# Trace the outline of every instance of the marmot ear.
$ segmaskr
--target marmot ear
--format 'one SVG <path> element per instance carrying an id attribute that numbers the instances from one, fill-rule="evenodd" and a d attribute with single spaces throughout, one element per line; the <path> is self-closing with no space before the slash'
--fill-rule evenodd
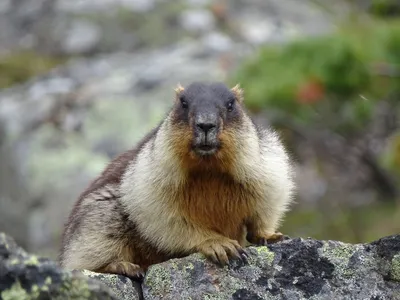
<path id="1" fill-rule="evenodd" d="M 234 93 L 237 100 L 238 101 L 241 103 L 243 102 L 243 89 L 239 86 L 241 85 L 237 84 L 230 90 Z"/>
<path id="2" fill-rule="evenodd" d="M 174 90 L 177 96 L 182 92 L 184 91 L 184 88 L 179 82 L 177 86 Z"/>
<path id="3" fill-rule="evenodd" d="M 179 103 L 180 94 L 184 91 L 184 88 L 179 82 L 177 86 L 174 90 L 175 92 L 175 103 Z"/>

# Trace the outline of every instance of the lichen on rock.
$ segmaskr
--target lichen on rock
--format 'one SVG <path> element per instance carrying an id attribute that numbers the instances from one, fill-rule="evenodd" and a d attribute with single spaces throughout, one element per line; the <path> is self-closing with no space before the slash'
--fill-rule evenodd
<path id="1" fill-rule="evenodd" d="M 247 246 L 248 261 L 233 260 L 228 266 L 222 267 L 211 262 L 199 253 L 153 265 L 148 270 L 143 282 L 138 282 L 120 275 L 95 273 L 87 270 L 76 270 L 69 272 L 61 269 L 54 263 L 46 259 L 29 254 L 16 245 L 12 239 L 0 233 L 0 299 L 8 300 L 21 299 L 178 299 L 204 300 L 209 299 L 221 300 L 230 299 L 353 299 L 400 299 L 400 235 L 389 236 L 367 244 L 349 244 L 337 241 L 320 241 L 309 238 L 291 238 L 266 246 Z"/>
<path id="2" fill-rule="evenodd" d="M 142 286 L 144 299 L 221 299 L 393 299 L 400 291 L 400 283 L 398 279 L 400 249 L 396 249 L 400 243 L 400 235 L 384 238 L 371 244 L 348 244 L 336 241 L 321 241 L 300 238 L 288 239 L 278 243 L 260 247 L 250 246 L 246 250 L 249 255 L 248 264 L 234 261 L 230 266 L 224 267 L 217 266 L 196 254 L 177 260 L 151 266 Z"/>
<path id="3" fill-rule="evenodd" d="M 114 292 L 118 299 L 141 299 L 141 292 L 140 283 L 132 280 L 126 277 L 119 275 L 111 274 L 107 274 L 97 273 L 86 270 L 81 270 L 84 275 L 102 282 L 109 288 Z"/>
<path id="4" fill-rule="evenodd" d="M 391 277 L 392 279 L 400 282 L 400 254 L 398 254 L 394 256 L 392 260 L 391 275 Z"/>
<path id="5" fill-rule="evenodd" d="M 100 281 L 86 277 L 81 272 L 70 272 L 62 270 L 56 263 L 44 258 L 38 257 L 27 253 L 16 244 L 14 240 L 3 233 L 0 233 L 0 299 L 4 300 L 57 299 L 118 299 L 117 296 Z"/>

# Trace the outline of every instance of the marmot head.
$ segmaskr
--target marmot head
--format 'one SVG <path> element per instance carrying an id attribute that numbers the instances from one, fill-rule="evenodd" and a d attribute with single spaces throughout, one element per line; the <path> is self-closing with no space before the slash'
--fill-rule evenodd
<path id="1" fill-rule="evenodd" d="M 195 82 L 184 88 L 180 84 L 176 89 L 176 100 L 171 115 L 173 124 L 186 132 L 184 136 L 181 135 L 181 141 L 185 143 L 185 137 L 187 137 L 188 150 L 197 157 L 203 158 L 210 157 L 217 154 L 223 147 L 229 147 L 229 141 L 236 128 L 240 127 L 244 111 L 241 103 L 243 98 L 242 91 L 237 84 L 234 88 L 229 88 L 222 83 L 209 83 Z"/>

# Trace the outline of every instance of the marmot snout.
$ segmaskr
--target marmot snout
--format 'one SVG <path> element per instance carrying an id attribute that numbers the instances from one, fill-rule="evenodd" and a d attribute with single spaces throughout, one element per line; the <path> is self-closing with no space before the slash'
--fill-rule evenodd
<path id="1" fill-rule="evenodd" d="M 230 89 L 221 83 L 193 83 L 187 87 L 177 86 L 174 104 L 165 119 L 132 149 L 115 158 L 97 179 L 81 194 L 70 215 L 63 234 L 63 242 L 60 258 L 61 266 L 70 269 L 87 269 L 99 272 L 123 274 L 132 277 L 140 276 L 150 265 L 199 251 L 217 263 L 226 264 L 232 258 L 241 258 L 246 243 L 263 244 L 270 239 L 278 239 L 281 235 L 277 230 L 283 217 L 291 202 L 294 189 L 290 160 L 278 136 L 271 128 L 258 128 L 246 112 L 243 102 L 243 93 L 239 86 Z"/>

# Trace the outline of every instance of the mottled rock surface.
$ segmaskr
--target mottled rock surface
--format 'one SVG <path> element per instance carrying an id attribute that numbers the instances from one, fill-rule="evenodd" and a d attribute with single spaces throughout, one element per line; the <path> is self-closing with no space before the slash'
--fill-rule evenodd
<path id="1" fill-rule="evenodd" d="M 27 253 L 14 242 L 14 240 L 0 232 L 0 299 L 5 300 L 50 299 L 120 299 L 114 294 L 100 281 L 83 276 L 80 272 L 67 272 L 58 268 L 57 264 L 47 259 L 38 257 Z"/>
<path id="2" fill-rule="evenodd" d="M 129 278 L 120 275 L 106 274 L 97 273 L 86 270 L 83 270 L 82 273 L 87 276 L 101 281 L 114 292 L 118 299 L 127 299 L 131 300 L 142 299 L 142 295 L 141 286 L 139 282 L 130 280 Z"/>
<path id="3" fill-rule="evenodd" d="M 231 267 L 220 268 L 208 262 L 199 253 L 183 259 L 171 261 L 151 267 L 146 275 L 143 287 L 144 299 L 253 299 L 257 300 L 266 299 L 400 299 L 400 235 L 386 237 L 369 244 L 357 244 L 353 245 L 335 241 L 321 241 L 297 238 L 288 240 L 265 247 L 248 247 L 249 265 L 238 262 L 233 263 Z"/>
<path id="4" fill-rule="evenodd" d="M 183 38 L 197 39 L 199 34 L 222 30 L 221 23 L 235 33 L 234 35 L 249 43 L 256 44 L 272 41 L 285 41 L 294 34 L 312 34 L 325 32 L 332 29 L 330 16 L 311 0 L 300 1 L 290 0 L 217 1 L 214 5 L 211 1 L 194 1 L 180 0 L 176 1 L 154 0 L 84 0 L 20 0 L 16 1 L 1 0 L 0 8 L 0 53 L 21 49 L 29 49 L 46 53 L 74 55 L 121 51 L 136 51 L 137 49 L 171 44 Z"/>
<path id="5" fill-rule="evenodd" d="M 337 241 L 321 241 L 310 239 L 294 238 L 266 246 L 251 246 L 247 248 L 248 262 L 233 261 L 230 266 L 222 267 L 215 265 L 197 253 L 181 259 L 175 259 L 150 267 L 142 283 L 133 281 L 123 276 L 96 273 L 85 270 L 69 272 L 59 269 L 55 263 L 43 258 L 28 254 L 16 245 L 12 239 L 0 232 L 0 299 L 120 299 L 124 300 L 149 299 L 256 299 L 400 299 L 400 235 L 388 236 L 368 244 L 348 244 Z"/>

